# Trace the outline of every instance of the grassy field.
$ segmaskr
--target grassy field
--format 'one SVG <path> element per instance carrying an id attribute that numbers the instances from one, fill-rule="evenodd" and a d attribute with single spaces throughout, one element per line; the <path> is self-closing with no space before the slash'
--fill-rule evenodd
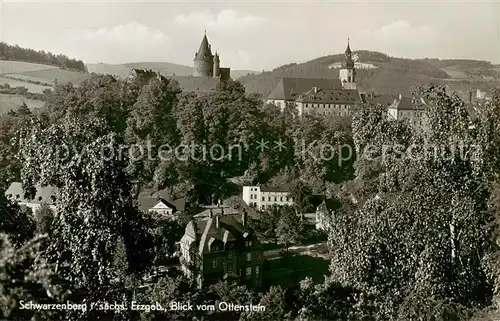
<path id="1" fill-rule="evenodd" d="M 29 108 L 33 110 L 43 107 L 44 102 L 42 101 L 27 99 L 17 95 L 4 94 L 0 94 L 0 114 L 6 113 L 10 110 L 15 110 L 21 106 L 23 101 L 24 101 Z"/>
<path id="2" fill-rule="evenodd" d="M 88 74 L 60 69 L 57 67 L 46 65 L 24 62 L 0 60 L 0 75 L 12 77 L 16 78 L 18 80 L 13 80 L 5 81 L 5 78 L 1 79 L 0 83 L 8 83 L 12 86 L 26 86 L 30 92 L 41 92 L 39 88 L 22 81 L 23 79 L 31 81 L 38 81 L 42 83 L 48 83 L 53 84 L 56 78 L 59 83 L 67 83 L 69 82 L 78 85 L 90 76 Z"/>
<path id="3" fill-rule="evenodd" d="M 10 87 L 18 87 L 23 86 L 27 88 L 29 92 L 36 93 L 41 93 L 46 89 L 51 89 L 51 87 L 44 86 L 30 83 L 3 77 L 0 76 L 0 84 L 2 85 L 6 84 L 6 83 L 10 85 Z"/>
<path id="4" fill-rule="evenodd" d="M 58 70 L 58 67 L 47 65 L 16 61 L 0 60 L 0 74 L 20 73 L 41 70 L 54 69 Z"/>

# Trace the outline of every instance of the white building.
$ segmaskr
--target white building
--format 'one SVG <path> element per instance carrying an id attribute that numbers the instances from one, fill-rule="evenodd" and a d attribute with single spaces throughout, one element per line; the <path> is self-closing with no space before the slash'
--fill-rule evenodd
<path id="1" fill-rule="evenodd" d="M 390 119 L 397 120 L 406 120 L 411 124 L 415 126 L 426 127 L 427 125 L 428 119 L 425 106 L 423 103 L 415 104 L 413 98 L 404 97 L 400 94 L 399 97 L 389 106 L 387 111 Z"/>
<path id="2" fill-rule="evenodd" d="M 256 208 L 260 210 L 264 210 L 271 207 L 275 205 L 281 206 L 288 205 L 293 205 L 293 199 L 290 192 L 285 189 L 255 186 L 244 186 L 242 196 L 244 202 L 248 205 L 252 207 Z"/>
<path id="3" fill-rule="evenodd" d="M 31 209 L 34 214 L 39 207 L 43 204 L 47 204 L 52 210 L 56 210 L 56 203 L 58 196 L 59 191 L 56 187 L 50 186 L 43 187 L 38 185 L 34 187 L 36 189 L 34 198 L 32 199 L 25 197 L 25 192 L 22 187 L 22 182 L 13 182 L 6 191 L 5 194 L 7 198 L 14 202 L 16 202 L 21 206 L 25 206 Z"/>

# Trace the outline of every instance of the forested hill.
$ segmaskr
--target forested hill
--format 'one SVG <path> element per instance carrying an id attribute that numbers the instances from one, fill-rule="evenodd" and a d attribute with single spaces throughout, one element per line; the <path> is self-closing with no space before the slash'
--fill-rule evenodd
<path id="1" fill-rule="evenodd" d="M 394 94 L 405 93 L 409 93 L 413 85 L 418 84 L 426 84 L 438 80 L 450 79 L 450 75 L 437 66 L 423 60 L 415 60 L 391 57 L 383 53 L 363 50 L 353 52 L 359 56 L 359 63 L 372 65 L 377 68 L 371 69 L 358 69 L 357 76 L 358 88 L 363 91 Z M 344 62 L 344 54 L 337 54 L 322 57 L 300 64 L 295 63 L 282 66 L 275 69 L 269 72 L 264 72 L 260 74 L 243 76 L 239 80 L 246 88 L 248 92 L 255 92 L 261 94 L 265 97 L 270 93 L 278 82 L 283 77 L 304 77 L 327 78 L 334 78 L 338 77 L 338 69 L 331 68 L 332 64 Z"/>
<path id="2" fill-rule="evenodd" d="M 70 58 L 65 55 L 59 54 L 54 54 L 50 52 L 46 52 L 41 50 L 38 51 L 33 49 L 26 48 L 22 48 L 17 45 L 9 45 L 3 42 L 0 42 L 0 60 L 12 60 L 19 61 L 42 64 L 51 65 L 70 70 L 85 72 L 87 72 L 87 69 L 83 61 Z"/>

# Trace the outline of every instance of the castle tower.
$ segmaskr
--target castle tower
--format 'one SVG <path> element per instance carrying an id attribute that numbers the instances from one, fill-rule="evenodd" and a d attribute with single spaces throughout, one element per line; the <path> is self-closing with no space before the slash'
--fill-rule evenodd
<path id="1" fill-rule="evenodd" d="M 349 41 L 349 37 L 348 40 L 348 44 L 345 53 L 346 62 L 344 67 L 340 69 L 339 74 L 342 85 L 344 89 L 356 89 L 356 73 L 354 61 L 352 57 L 352 52 L 350 48 Z"/>
<path id="2" fill-rule="evenodd" d="M 213 77 L 214 65 L 214 58 L 211 52 L 211 47 L 209 43 L 205 31 L 205 33 L 198 51 L 195 55 L 194 60 L 194 69 L 193 76 L 209 77 Z"/>
<path id="3" fill-rule="evenodd" d="M 216 52 L 215 54 L 213 68 L 213 77 L 219 78 L 220 76 L 220 59 L 218 53 Z"/>

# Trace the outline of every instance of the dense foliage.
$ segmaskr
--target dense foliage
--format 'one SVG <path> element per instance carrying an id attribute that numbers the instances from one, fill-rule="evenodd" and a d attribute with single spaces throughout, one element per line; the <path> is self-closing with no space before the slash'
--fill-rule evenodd
<path id="1" fill-rule="evenodd" d="M 436 86 L 415 92 L 415 102 L 427 104 L 428 130 L 414 128 L 404 121 L 389 121 L 381 106 L 363 106 L 351 118 L 331 119 L 312 116 L 296 117 L 293 110 L 280 111 L 274 106 L 264 104 L 256 95 L 248 95 L 239 82 L 229 82 L 209 93 L 183 93 L 176 82 L 149 71 L 139 71 L 134 78 L 119 80 L 111 76 L 93 75 L 79 86 L 57 85 L 53 93 L 46 93 L 47 109 L 36 116 L 24 107 L 1 118 L 2 181 L 21 179 L 29 197 L 37 184 L 58 186 L 60 193 L 55 211 L 44 205 L 33 216 L 0 193 L 0 268 L 2 311 L 7 317 L 81 320 L 96 319 L 153 320 L 177 319 L 238 320 L 464 320 L 479 312 L 487 314 L 498 309 L 500 249 L 497 244 L 499 233 L 500 95 L 496 95 L 479 116 L 472 120 L 461 99 Z M 329 216 L 328 239 L 330 270 L 319 284 L 308 278 L 290 287 L 271 287 L 260 292 L 223 282 L 202 291 L 195 290 L 173 265 L 175 246 L 183 227 L 170 220 L 157 220 L 138 209 L 136 199 L 141 189 L 169 187 L 177 196 L 185 197 L 189 205 L 207 204 L 239 194 L 242 182 L 289 187 L 295 201 L 294 206 L 268 209 L 254 225 L 263 238 L 288 245 L 301 242 L 307 234 L 302 214 L 314 211 L 313 196 L 319 194 L 338 199 L 342 205 Z M 158 302 L 167 307 L 173 300 L 202 304 L 233 303 L 265 305 L 267 312 L 240 311 L 59 311 L 57 315 L 46 315 L 39 311 L 18 309 L 20 296 L 40 302 L 72 301 L 77 302 Z M 293 253 L 287 252 L 281 259 L 293 260 Z"/>
<path id="2" fill-rule="evenodd" d="M 38 51 L 26 48 L 22 48 L 17 45 L 14 46 L 0 41 L 0 60 L 13 60 L 57 66 L 63 69 L 67 69 L 84 72 L 87 71 L 85 64 L 80 60 L 73 59 L 61 54 L 56 55 L 50 52 Z"/>

